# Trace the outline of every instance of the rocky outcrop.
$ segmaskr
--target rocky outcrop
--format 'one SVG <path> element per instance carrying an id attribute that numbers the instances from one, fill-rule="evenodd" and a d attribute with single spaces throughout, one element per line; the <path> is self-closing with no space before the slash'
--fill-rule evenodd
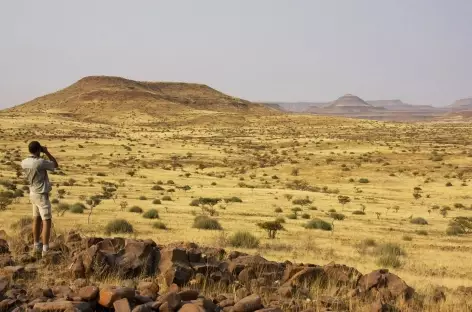
<path id="1" fill-rule="evenodd" d="M 268 260 L 258 255 L 250 255 L 234 251 L 227 255 L 223 249 L 201 247 L 195 244 L 181 243 L 161 247 L 151 240 L 141 240 L 118 238 L 84 238 L 73 232 L 63 237 L 57 237 L 52 245 L 55 256 L 60 255 L 61 262 L 44 259 L 39 260 L 32 258 L 1 268 L 0 281 L 0 311 L 11 311 L 22 308 L 28 308 L 37 311 L 92 311 L 108 309 L 125 312 L 176 311 L 222 311 L 245 312 L 263 311 L 268 312 L 313 310 L 340 311 L 349 310 L 349 302 L 356 301 L 373 304 L 373 308 L 391 306 L 400 303 L 404 306 L 412 302 L 414 290 L 397 276 L 385 270 L 379 270 L 363 275 L 354 268 L 334 263 L 323 266 L 311 264 L 297 264 L 286 261 L 282 263 Z M 67 266 L 70 283 L 43 288 L 35 287 L 28 289 L 16 282 L 31 279 L 40 266 L 60 267 L 65 259 L 71 259 Z M 100 285 L 90 280 L 108 280 L 111 275 L 116 280 L 123 280 L 123 285 Z M 200 289 L 214 289 L 221 292 L 206 298 L 200 293 Z M 4 255 L 9 253 L 8 241 L 0 243 Z M 330 289 L 332 295 L 321 294 L 322 289 Z M 434 296 L 440 301 L 445 299 L 444 294 Z M 320 291 L 313 292 L 314 287 Z"/>

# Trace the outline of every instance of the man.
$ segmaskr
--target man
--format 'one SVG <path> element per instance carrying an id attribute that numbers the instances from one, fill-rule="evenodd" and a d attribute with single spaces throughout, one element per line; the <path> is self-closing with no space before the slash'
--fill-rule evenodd
<path id="1" fill-rule="evenodd" d="M 44 256 L 48 253 L 51 228 L 51 220 L 52 216 L 51 205 L 49 198 L 49 194 L 52 188 L 49 180 L 47 171 L 52 171 L 59 167 L 55 158 L 49 152 L 47 148 L 36 141 L 32 141 L 28 146 L 31 156 L 23 160 L 21 164 L 29 183 L 30 191 L 30 198 L 33 208 L 33 227 L 34 249 L 35 254 L 40 254 Z M 49 160 L 46 160 L 40 157 L 41 152 L 45 154 Z M 40 239 L 41 223 L 42 221 L 42 245 Z"/>

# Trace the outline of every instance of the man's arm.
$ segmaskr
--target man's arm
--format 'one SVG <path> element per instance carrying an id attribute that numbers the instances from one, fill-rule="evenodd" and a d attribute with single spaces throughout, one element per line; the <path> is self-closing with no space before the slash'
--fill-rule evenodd
<path id="1" fill-rule="evenodd" d="M 59 166 L 57 161 L 54 156 L 51 155 L 48 150 L 47 147 L 43 146 L 42 145 L 42 150 L 43 152 L 54 165 L 54 169 L 58 168 Z"/>

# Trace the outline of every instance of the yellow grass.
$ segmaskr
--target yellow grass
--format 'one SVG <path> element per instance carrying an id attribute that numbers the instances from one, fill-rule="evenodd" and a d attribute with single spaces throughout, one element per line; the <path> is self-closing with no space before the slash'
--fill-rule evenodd
<path id="1" fill-rule="evenodd" d="M 412 286 L 424 290 L 439 285 L 455 288 L 462 285 L 472 287 L 472 268 L 470 260 L 472 238 L 468 236 L 453 237 L 445 235 L 447 224 L 454 216 L 472 216 L 472 211 L 454 208 L 454 203 L 461 203 L 470 208 L 470 186 L 462 186 L 458 175 L 461 171 L 466 185 L 470 179 L 469 143 L 472 138 L 472 127 L 468 124 L 427 123 L 401 124 L 307 116 L 244 117 L 226 114 L 223 122 L 217 122 L 221 114 L 180 116 L 146 125 L 134 125 L 130 122 L 119 126 L 79 122 L 56 116 L 11 115 L 2 114 L 0 120 L 0 180 L 14 180 L 16 176 L 9 162 L 15 159 L 15 151 L 19 152 L 19 160 L 27 156 L 27 142 L 36 139 L 45 145 L 59 161 L 63 175 L 49 175 L 55 186 L 51 198 L 57 198 L 57 189 L 66 189 L 67 195 L 60 201 L 71 204 L 78 202 L 81 195 L 88 197 L 101 193 L 101 180 L 118 184 L 117 199 L 105 200 L 93 210 L 91 224 L 87 224 L 87 210 L 83 215 L 67 212 L 62 216 L 53 215 L 55 228 L 60 231 L 78 229 L 85 235 L 104 235 L 104 227 L 111 219 L 124 218 L 131 222 L 138 238 L 151 238 L 160 243 L 191 241 L 201 244 L 225 246 L 225 237 L 239 230 L 248 230 L 261 239 L 259 250 L 250 250 L 270 259 L 322 264 L 333 261 L 353 266 L 365 273 L 377 269 L 377 257 L 369 253 L 360 253 L 356 245 L 364 239 L 374 239 L 377 243 L 396 242 L 406 251 L 401 267 L 391 270 Z M 293 220 L 286 218 L 285 231 L 278 233 L 276 240 L 268 240 L 265 232 L 257 227 L 256 223 L 288 215 L 295 206 L 285 198 L 284 194 L 293 194 L 293 199 L 309 197 L 317 211 L 303 207 L 301 212 L 332 222 L 326 214 L 331 208 L 346 215 L 346 220 L 334 222 L 334 232 L 304 229 L 305 219 Z M 215 208 L 224 231 L 206 231 L 192 228 L 194 216 L 202 213 L 201 208 L 188 205 L 192 199 L 202 197 L 226 197 L 239 196 L 244 203 L 216 204 Z M 32 213 L 27 196 L 0 213 L 3 228 L 8 232 L 12 223 Z M 129 207 L 137 205 L 146 210 L 156 208 L 169 230 L 157 230 L 152 227 L 153 220 L 146 219 L 138 214 L 120 210 L 120 201 L 127 201 Z M 339 190 L 339 194 L 302 191 L 287 189 L 286 183 L 296 179 L 305 180 L 311 185 Z M 451 206 L 448 216 L 444 217 L 436 210 L 429 211 L 434 205 Z M 430 225 L 416 225 L 409 222 L 409 217 L 424 217 Z M 159 179 L 165 189 L 175 189 L 174 193 L 150 190 Z M 336 197 L 341 194 L 349 196 L 352 201 L 343 208 Z M 162 201 L 162 205 L 152 205 L 152 199 L 170 195 L 173 201 Z M 167 184 L 172 179 L 177 186 L 189 185 L 192 189 L 186 192 Z M 413 187 L 422 187 L 421 199 L 413 199 Z M 430 161 L 433 150 L 444 156 L 442 161 Z M 352 215 L 353 211 L 361 209 L 364 204 L 366 215 Z M 77 181 L 75 186 L 63 186 L 71 177 Z M 416 230 L 427 230 L 428 236 L 416 235 Z M 401 240 L 405 233 L 413 237 L 412 241 Z M 370 182 L 366 184 L 358 183 L 359 178 L 367 178 Z M 293 168 L 299 168 L 299 176 L 292 176 Z M 282 207 L 283 213 L 274 213 L 275 207 Z M 255 188 L 240 187 L 242 182 Z M 351 170 L 343 172 L 342 164 Z M 133 178 L 126 173 L 135 170 Z M 139 200 L 139 196 L 146 196 L 148 200 Z M 104 177 L 96 176 L 100 172 L 106 173 Z M 128 152 L 122 145 L 131 146 Z M 449 180 L 453 186 L 445 187 Z M 393 206 L 400 206 L 397 213 Z"/>

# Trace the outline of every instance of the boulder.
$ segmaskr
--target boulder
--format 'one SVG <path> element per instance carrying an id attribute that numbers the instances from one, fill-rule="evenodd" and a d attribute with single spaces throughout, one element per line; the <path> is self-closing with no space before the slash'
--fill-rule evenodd
<path id="1" fill-rule="evenodd" d="M 117 262 L 118 274 L 123 277 L 133 277 L 143 275 L 148 277 L 157 273 L 156 269 L 159 263 L 160 255 L 155 243 L 152 241 L 145 241 L 127 240 L 124 247 L 123 254 L 117 258 Z M 114 242 L 119 246 L 120 242 Z"/>
<path id="2" fill-rule="evenodd" d="M 326 282 L 326 275 L 322 267 L 318 266 L 313 267 L 306 267 L 302 270 L 292 276 L 284 285 L 289 285 L 293 287 L 298 287 L 304 285 L 308 285 L 316 281 Z"/>
<path id="3" fill-rule="evenodd" d="M 199 297 L 199 293 L 197 290 L 187 289 L 189 290 L 185 290 L 178 292 L 178 294 L 180 297 L 182 301 L 190 301 L 195 300 Z"/>
<path id="4" fill-rule="evenodd" d="M 137 289 L 142 296 L 147 296 L 155 300 L 158 294 L 159 290 L 159 286 L 157 283 L 153 282 L 150 282 L 142 281 L 138 284 Z"/>
<path id="5" fill-rule="evenodd" d="M 132 312 L 153 312 L 152 305 L 146 304 L 140 304 L 142 305 L 138 305 L 133 308 Z"/>
<path id="6" fill-rule="evenodd" d="M 159 311 L 173 311 L 177 310 L 180 306 L 182 301 L 180 296 L 178 293 L 174 292 L 170 292 L 166 294 L 160 297 L 159 297 L 157 301 L 161 303 L 161 306 L 159 307 Z"/>
<path id="7" fill-rule="evenodd" d="M 253 294 L 242 299 L 236 303 L 233 307 L 233 311 L 236 312 L 253 312 L 255 311 L 263 308 L 262 303 L 261 297 L 257 294 Z"/>
<path id="8" fill-rule="evenodd" d="M 193 275 L 194 274 L 192 269 L 188 266 L 184 266 L 179 264 L 175 264 L 163 272 L 164 277 L 166 281 L 167 285 L 176 284 L 179 286 L 183 286 L 187 284 L 191 279 Z"/>
<path id="9" fill-rule="evenodd" d="M 98 304 L 106 308 L 110 308 L 112 307 L 114 302 L 121 299 L 125 298 L 130 300 L 134 298 L 135 296 L 135 290 L 131 288 L 123 288 L 111 286 L 104 288 L 100 290 Z"/>
<path id="10" fill-rule="evenodd" d="M 372 297 L 380 298 L 382 302 L 387 302 L 397 300 L 404 302 L 411 300 L 415 292 L 414 289 L 409 286 L 400 278 L 396 275 L 391 273 L 386 269 L 380 269 L 364 275 L 360 278 L 357 284 L 357 296 L 362 298 L 367 297 Z"/>
<path id="11" fill-rule="evenodd" d="M 354 288 L 357 284 L 358 280 L 362 277 L 362 273 L 355 268 L 340 264 L 336 264 L 333 262 L 323 266 L 323 269 L 330 285 L 341 286 L 348 286 Z"/>

